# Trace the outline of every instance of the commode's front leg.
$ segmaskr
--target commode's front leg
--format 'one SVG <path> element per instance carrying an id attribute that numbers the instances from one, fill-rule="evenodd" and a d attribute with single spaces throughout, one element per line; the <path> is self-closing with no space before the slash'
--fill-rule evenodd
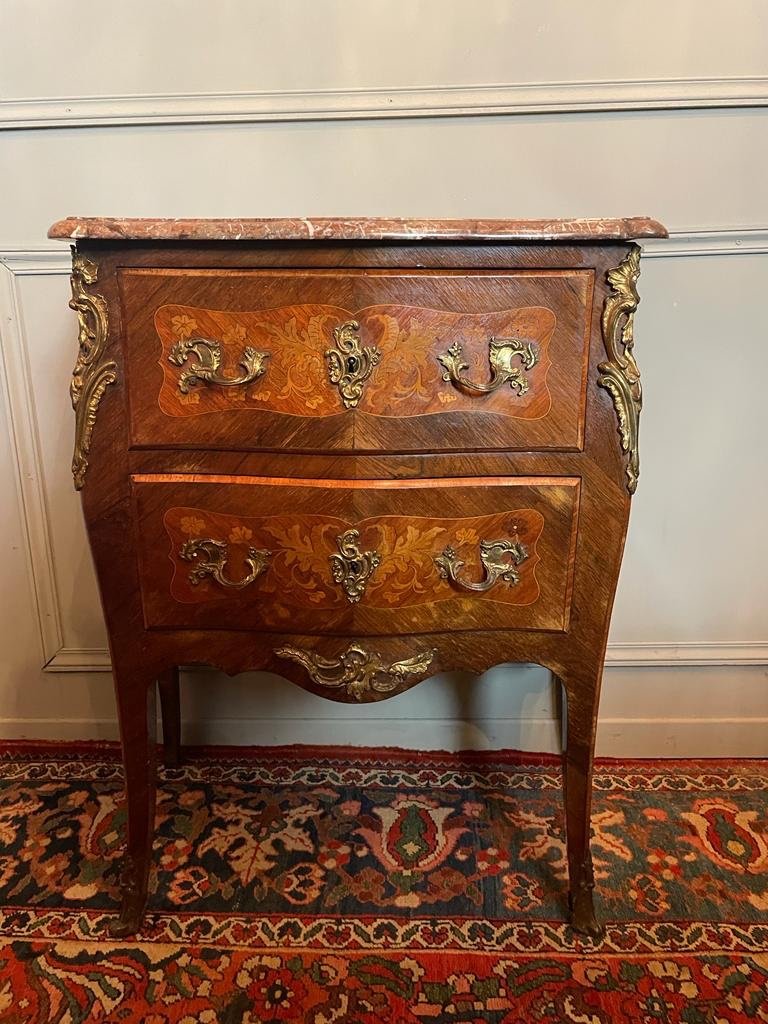
<path id="1" fill-rule="evenodd" d="M 567 735 L 564 762 L 564 785 L 567 853 L 569 872 L 569 903 L 571 923 L 575 931 L 588 935 L 597 940 L 603 938 L 604 930 L 596 916 L 593 897 L 594 881 L 590 843 L 590 822 L 592 787 L 592 773 L 597 711 L 602 671 L 602 659 L 599 665 L 567 671 L 561 675 L 567 697 Z"/>

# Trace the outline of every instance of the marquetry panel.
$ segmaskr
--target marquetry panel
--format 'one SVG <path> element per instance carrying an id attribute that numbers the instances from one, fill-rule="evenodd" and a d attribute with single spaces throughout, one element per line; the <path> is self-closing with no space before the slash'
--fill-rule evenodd
<path id="1" fill-rule="evenodd" d="M 414 482 L 407 486 L 388 481 L 335 485 L 330 481 L 229 480 L 226 488 L 214 486 L 217 478 L 198 478 L 196 483 L 143 476 L 135 481 L 141 541 L 145 614 L 149 627 L 230 627 L 298 631 L 327 630 L 381 633 L 422 629 L 461 629 L 475 626 L 562 629 L 564 621 L 578 490 L 577 481 L 565 480 L 521 484 L 497 478 L 486 487 L 455 480 Z M 444 569 L 448 561 L 455 570 L 455 579 Z"/>
<path id="2" fill-rule="evenodd" d="M 536 363 L 530 371 L 518 366 L 521 391 L 512 400 L 508 389 L 498 389 L 484 397 L 481 411 L 534 420 L 548 413 L 552 401 L 546 380 L 551 361 L 547 350 L 557 321 L 553 310 L 537 307 L 486 314 L 461 314 L 410 306 L 382 305 L 355 312 L 329 306 L 303 304 L 258 312 L 232 313 L 189 306 L 165 305 L 156 312 L 155 323 L 162 346 L 163 381 L 157 400 L 166 416 L 186 417 L 242 408 L 277 411 L 287 415 L 325 417 L 344 411 L 343 398 L 329 379 L 327 352 L 334 350 L 334 328 L 354 320 L 361 347 L 375 350 L 379 362 L 364 386 L 358 407 L 362 412 L 385 417 L 411 417 L 472 409 L 479 402 L 444 380 L 445 370 L 439 358 L 454 345 L 460 345 L 467 368 L 462 375 L 484 383 L 489 377 L 489 339 L 502 335 L 534 342 Z M 244 376 L 237 363 L 249 345 L 269 354 L 264 374 L 242 387 L 183 383 L 195 358 L 191 353 L 182 365 L 171 360 L 175 348 L 199 336 L 216 339 L 232 379 Z"/>
<path id="3" fill-rule="evenodd" d="M 225 435 L 228 447 L 275 447 L 413 451 L 459 448 L 580 448 L 582 435 L 583 383 L 591 306 L 592 273 L 584 270 L 510 273 L 360 273 L 168 272 L 133 270 L 122 272 L 122 289 L 127 331 L 133 438 L 136 444 L 220 445 Z"/>

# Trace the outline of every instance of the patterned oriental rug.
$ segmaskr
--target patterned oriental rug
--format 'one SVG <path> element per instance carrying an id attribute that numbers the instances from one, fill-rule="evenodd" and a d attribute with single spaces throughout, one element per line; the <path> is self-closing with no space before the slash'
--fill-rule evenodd
<path id="1" fill-rule="evenodd" d="M 117 874 L 123 824 L 119 754 L 113 745 L 8 745 L 0 757 L 0 1023 L 75 1024 L 94 1021 L 127 1024 L 380 1024 L 386 1022 L 509 1024 L 618 1024 L 720 1024 L 768 1020 L 768 761 L 601 761 L 596 768 L 593 826 L 598 903 L 608 933 L 599 947 L 574 936 L 566 923 L 566 876 L 559 760 L 510 752 L 473 754 L 307 747 L 197 750 L 185 768 L 162 771 L 150 915 L 136 940 L 108 940 L 103 927 L 117 907 Z"/>

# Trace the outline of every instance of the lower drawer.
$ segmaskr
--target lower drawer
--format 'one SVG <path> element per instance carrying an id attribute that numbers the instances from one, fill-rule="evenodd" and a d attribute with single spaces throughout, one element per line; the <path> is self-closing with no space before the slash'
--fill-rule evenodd
<path id="1" fill-rule="evenodd" d="M 225 629 L 355 635 L 403 634 L 470 629 L 566 630 L 567 626 L 580 482 L 570 478 L 488 478 L 391 481 L 332 481 L 184 475 L 161 476 L 141 475 L 133 478 L 145 626 L 156 629 Z"/>

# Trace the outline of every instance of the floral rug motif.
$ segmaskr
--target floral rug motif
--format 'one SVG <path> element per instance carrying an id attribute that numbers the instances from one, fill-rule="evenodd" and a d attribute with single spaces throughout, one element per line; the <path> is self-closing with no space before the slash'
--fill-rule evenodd
<path id="1" fill-rule="evenodd" d="M 598 946 L 573 934 L 566 922 L 567 888 L 560 767 L 556 758 L 507 752 L 457 754 L 353 748 L 207 748 L 193 753 L 187 766 L 162 771 L 149 910 L 145 927 L 136 940 L 110 940 L 103 928 L 118 907 L 117 879 L 124 824 L 119 756 L 114 745 L 5 745 L 0 764 L 0 1024 L 82 1024 L 93 1021 L 157 1024 L 366 1024 L 376 1022 L 639 1024 L 768 1022 L 768 763 L 759 761 L 603 761 L 596 766 L 592 826 L 597 902 L 607 935 Z"/>

